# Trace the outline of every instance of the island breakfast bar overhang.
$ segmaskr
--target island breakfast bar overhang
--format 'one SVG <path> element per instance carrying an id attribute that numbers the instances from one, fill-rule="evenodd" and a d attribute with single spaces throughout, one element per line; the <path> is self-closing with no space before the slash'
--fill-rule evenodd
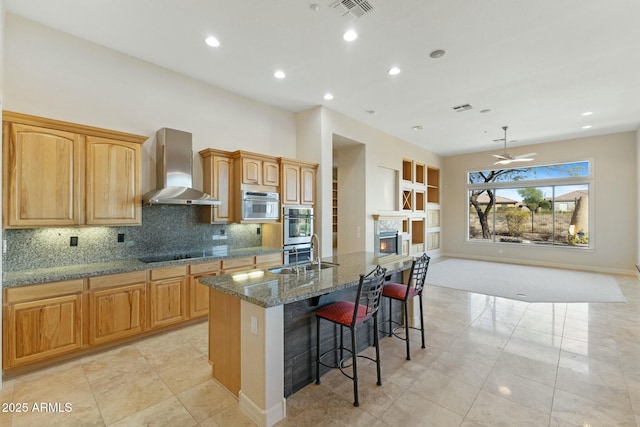
<path id="1" fill-rule="evenodd" d="M 285 369 L 285 306 L 325 304 L 323 297 L 329 299 L 343 291 L 348 292 L 358 284 L 360 273 L 366 273 L 375 268 L 378 263 L 387 269 L 387 275 L 400 274 L 410 269 L 412 259 L 408 257 L 390 256 L 379 258 L 372 253 L 358 252 L 327 257 L 321 261 L 337 265 L 330 268 L 291 274 L 276 274 L 264 269 L 251 270 L 200 279 L 200 283 L 210 288 L 209 323 L 209 355 L 213 377 L 238 397 L 241 409 L 260 426 L 272 426 L 286 416 Z M 311 352 L 310 348 L 301 350 Z"/>

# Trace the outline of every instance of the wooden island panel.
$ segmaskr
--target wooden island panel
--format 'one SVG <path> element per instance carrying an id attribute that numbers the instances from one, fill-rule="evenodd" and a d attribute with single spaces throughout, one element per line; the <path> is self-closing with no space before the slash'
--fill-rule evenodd
<path id="1" fill-rule="evenodd" d="M 241 384 L 241 311 L 240 300 L 235 297 L 210 288 L 209 299 L 209 360 L 212 365 L 212 373 L 213 377 L 235 395 L 239 395 Z"/>

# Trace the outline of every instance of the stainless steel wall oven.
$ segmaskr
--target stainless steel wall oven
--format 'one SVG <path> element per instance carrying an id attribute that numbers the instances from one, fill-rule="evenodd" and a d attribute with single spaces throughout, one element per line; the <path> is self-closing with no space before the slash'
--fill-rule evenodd
<path id="1" fill-rule="evenodd" d="M 310 244 L 313 233 L 313 220 L 314 222 L 313 208 L 304 206 L 285 206 L 283 210 L 283 242 L 285 246 L 289 245 L 304 244 Z"/>

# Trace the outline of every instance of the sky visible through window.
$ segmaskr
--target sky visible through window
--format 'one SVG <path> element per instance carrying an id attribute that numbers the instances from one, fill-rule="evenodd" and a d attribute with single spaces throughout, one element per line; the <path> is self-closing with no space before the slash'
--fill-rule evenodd
<path id="1" fill-rule="evenodd" d="M 590 173 L 589 163 L 588 161 L 570 163 L 540 166 L 536 166 L 528 168 L 512 168 L 513 173 L 504 174 L 496 178 L 493 182 L 500 183 L 506 183 L 511 182 L 516 186 L 522 187 L 530 185 L 519 185 L 532 181 L 540 180 L 579 177 L 588 177 Z M 518 193 L 517 188 L 509 189 L 504 188 L 496 190 L 496 195 L 518 201 L 522 201 L 522 197 Z M 555 198 L 574 191 L 587 190 L 588 184 L 578 184 L 576 185 L 562 185 L 562 194 L 555 194 Z M 489 175 L 490 170 L 473 172 L 469 173 L 469 184 L 479 184 L 485 181 L 479 174 Z M 537 186 L 543 193 L 545 198 L 549 198 L 553 196 L 551 187 Z M 503 170 L 507 169 L 496 169 L 495 171 Z M 486 185 L 491 187 L 491 182 Z M 558 193 L 558 186 L 555 191 Z"/>

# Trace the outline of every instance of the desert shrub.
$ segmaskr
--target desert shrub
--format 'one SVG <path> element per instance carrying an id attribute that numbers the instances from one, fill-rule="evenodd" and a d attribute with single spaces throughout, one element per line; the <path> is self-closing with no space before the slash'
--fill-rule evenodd
<path id="1" fill-rule="evenodd" d="M 506 213 L 506 219 L 508 231 L 510 236 L 514 236 L 516 237 L 521 236 L 523 232 L 524 232 L 530 216 L 528 212 L 522 211 L 510 211 Z"/>

